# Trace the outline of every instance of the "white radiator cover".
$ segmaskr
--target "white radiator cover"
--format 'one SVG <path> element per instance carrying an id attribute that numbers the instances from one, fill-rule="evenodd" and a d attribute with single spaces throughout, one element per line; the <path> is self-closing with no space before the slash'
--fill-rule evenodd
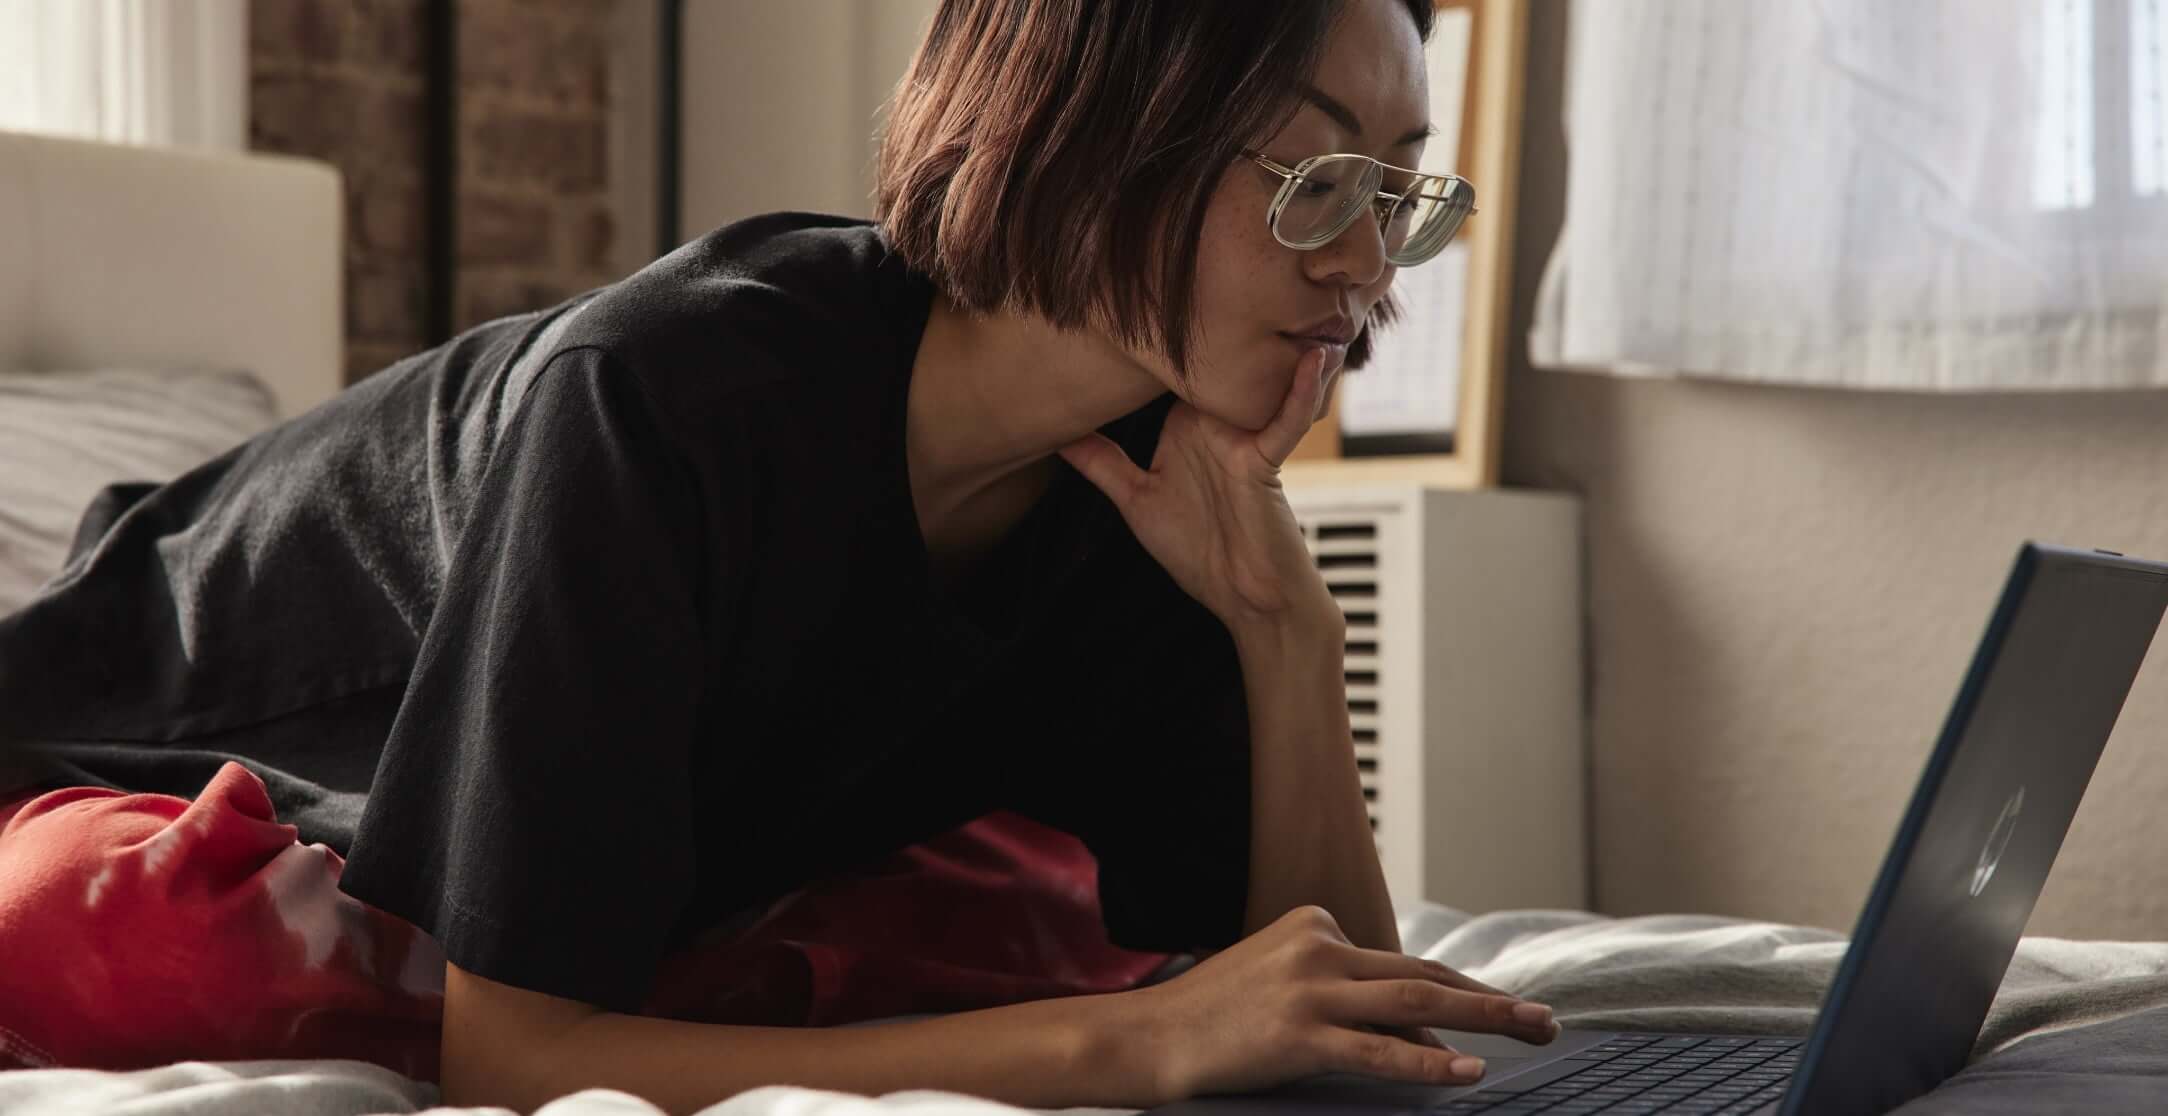
<path id="1" fill-rule="evenodd" d="M 1588 875 L 1582 560 L 1579 500 L 1566 493 L 1505 489 L 1465 491 L 1410 486 L 1290 487 L 1287 493 L 1314 556 L 1348 619 L 1346 670 L 1355 749 L 1387 884 L 1397 904 L 1419 898 L 1473 912 L 1522 908 L 1586 909 L 1591 891 Z"/>

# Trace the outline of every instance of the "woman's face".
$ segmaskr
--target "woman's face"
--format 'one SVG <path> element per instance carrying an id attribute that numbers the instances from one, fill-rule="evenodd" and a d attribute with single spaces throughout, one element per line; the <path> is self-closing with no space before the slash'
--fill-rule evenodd
<path id="1" fill-rule="evenodd" d="M 1200 335 L 1191 360 L 1191 382 L 1178 382 L 1170 364 L 1154 353 L 1145 362 L 1165 385 L 1203 412 L 1244 429 L 1259 430 L 1275 416 L 1289 389 L 1305 347 L 1288 336 L 1341 314 L 1361 332 L 1374 305 L 1388 289 L 1397 270 L 1386 262 L 1378 222 L 1366 212 L 1330 243 L 1309 251 L 1292 250 L 1274 239 L 1265 217 L 1282 179 L 1246 157 L 1226 167 L 1210 201 L 1199 247 L 1196 295 Z M 1249 146 L 1288 168 L 1315 154 L 1362 153 L 1399 166 L 1419 166 L 1423 141 L 1400 143 L 1403 136 L 1428 128 L 1428 90 L 1423 44 L 1402 0 L 1353 0 L 1333 33 L 1303 106 L 1279 133 Z M 1325 392 L 1311 421 L 1323 413 L 1346 349 L 1328 350 Z"/>

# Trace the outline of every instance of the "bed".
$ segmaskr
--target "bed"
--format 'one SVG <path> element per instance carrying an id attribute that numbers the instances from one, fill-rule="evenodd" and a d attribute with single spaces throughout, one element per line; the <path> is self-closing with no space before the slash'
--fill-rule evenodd
<path id="1" fill-rule="evenodd" d="M 342 197 L 337 173 L 319 164 L 286 158 L 179 153 L 0 134 L 0 371 L 28 379 L 69 369 L 174 376 L 169 409 L 220 386 L 247 382 L 203 439 L 235 438 L 327 399 L 342 386 L 340 259 Z M 1554 1005 L 1566 1026 L 1804 1034 L 1844 945 L 1837 930 L 1694 916 L 1612 919 L 1574 911 L 1507 911 L 1473 915 L 1431 902 L 1407 901 L 1398 910 L 1405 948 Z M 2025 940 L 1967 1071 L 1903 1110 L 1912 1116 L 2081 1109 L 2111 1113 L 2168 1112 L 2168 944 Z M 0 1112 L 58 1111 L 363 1113 L 424 1111 L 437 1103 L 435 1086 L 359 1061 L 188 1062 L 129 1071 L 44 1069 L 0 1071 Z M 917 1091 L 873 1099 L 779 1085 L 750 1091 L 706 1110 L 728 1116 L 1014 1116 L 1018 1109 L 946 1093 Z M 130 461 L 124 446 L 89 466 L 108 475 L 60 477 L 77 493 L 109 481 L 178 470 L 172 456 L 217 451 L 204 440 L 162 448 L 166 461 Z M 658 1112 L 625 1093 L 591 1089 L 545 1106 L 550 1116 Z M 57 445 L 76 445 L 60 395 L 12 396 L 44 402 L 35 430 Z M 159 430 L 107 422 L 103 437 L 149 439 Z M 47 495 L 64 510 L 74 495 Z"/>
<path id="2" fill-rule="evenodd" d="M 329 397 L 342 387 L 341 253 L 343 204 L 338 173 L 325 164 L 293 158 L 147 149 L 0 132 L 0 328 L 0 368 L 219 367 L 248 369 L 271 389 L 282 415 L 291 416 Z"/>
<path id="3" fill-rule="evenodd" d="M 1420 901 L 1398 909 L 1404 947 L 1553 1004 L 1568 1027 L 1804 1034 L 1845 944 L 1842 934 L 1829 930 L 1706 916 L 1655 916 L 1617 920 L 1573 911 L 1509 911 L 1475 915 Z M 2168 1111 L 2168 943 L 2077 942 L 2030 937 L 2024 941 L 1987 1022 L 1972 1065 L 1936 1091 L 1898 1110 L 1905 1116 L 2083 1111 L 2134 1116 Z M 125 1110 L 137 1116 L 170 1116 L 251 1111 L 321 1115 L 433 1111 L 438 1116 L 481 1116 L 503 1110 L 438 1107 L 435 1087 L 360 1061 L 188 1062 L 129 1072 L 48 1069 L 0 1072 L 0 1110 L 9 1114 Z M 787 1085 L 750 1090 L 702 1110 L 702 1116 L 1020 1116 L 1025 1110 L 951 1093 L 920 1089 L 871 1098 Z M 593 1089 L 563 1097 L 537 1110 L 545 1116 L 658 1116 L 661 1110 L 621 1091 Z M 1134 1108 L 1060 1110 L 1076 1116 L 1128 1116 Z"/>
<path id="4" fill-rule="evenodd" d="M 338 174 L 326 165 L 298 159 L 157 150 L 0 132 L 0 503 L 0 614 L 12 610 L 55 568 L 90 497 L 106 479 L 164 480 L 279 417 L 291 417 L 334 395 L 342 387 L 341 251 L 343 202 Z"/>

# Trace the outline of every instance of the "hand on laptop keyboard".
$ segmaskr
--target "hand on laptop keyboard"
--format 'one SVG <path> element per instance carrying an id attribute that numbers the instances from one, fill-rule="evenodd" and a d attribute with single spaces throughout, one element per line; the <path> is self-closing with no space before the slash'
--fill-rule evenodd
<path id="1" fill-rule="evenodd" d="M 1465 1084 L 1481 1079 L 1482 1060 L 1458 1055 L 1417 1028 L 1436 1027 L 1503 1034 L 1527 1042 L 1548 1043 L 1559 1033 L 1547 1006 L 1529 1003 L 1423 958 L 1353 946 L 1326 911 L 1315 906 L 1299 908 L 1167 982 L 1119 994 L 1128 1014 L 1121 1024 L 1165 1102 L 1202 1094 L 1256 1090 L 1310 1075 L 1338 1071 L 1424 1084 Z"/>

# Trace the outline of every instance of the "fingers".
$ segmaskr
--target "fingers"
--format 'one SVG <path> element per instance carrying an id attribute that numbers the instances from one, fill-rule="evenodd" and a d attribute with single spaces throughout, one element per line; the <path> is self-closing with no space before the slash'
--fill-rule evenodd
<path id="1" fill-rule="evenodd" d="M 1274 467 L 1280 466 L 1292 453 L 1315 419 L 1321 389 L 1325 349 L 1321 346 L 1306 350 L 1299 362 L 1288 394 L 1278 412 L 1257 437 L 1258 449 Z"/>
<path id="2" fill-rule="evenodd" d="M 1438 1084 L 1466 1084 L 1480 1079 L 1484 1064 L 1481 1059 L 1418 1045 L 1389 1034 L 1370 1033 L 1340 1028 L 1325 1028 L 1318 1038 L 1320 1069 L 1405 1081 Z"/>
<path id="3" fill-rule="evenodd" d="M 1095 432 L 1062 448 L 1058 453 L 1074 468 L 1108 497 L 1119 511 L 1127 512 L 1130 502 L 1146 477 L 1146 473 L 1132 462 L 1121 447 L 1103 434 Z"/>
<path id="4" fill-rule="evenodd" d="M 1341 1023 L 1393 1026 L 1426 1026 L 1502 1034 L 1532 1042 L 1548 1042 L 1558 1033 L 1549 1008 L 1507 996 L 1470 992 L 1419 979 L 1334 981 L 1317 992 L 1319 1009 L 1327 1019 Z"/>
<path id="5" fill-rule="evenodd" d="M 1379 1028 L 1380 1033 L 1389 1034 L 1397 1038 L 1434 1049 L 1453 1051 L 1452 1047 L 1441 1040 L 1427 1027 L 1418 1026 Z"/>
<path id="6" fill-rule="evenodd" d="M 1395 979 L 1428 979 L 1447 986 L 1473 992 L 1504 996 L 1512 994 L 1467 976 L 1437 961 L 1390 951 L 1350 947 L 1345 973 L 1349 977 L 1366 980 Z"/>

